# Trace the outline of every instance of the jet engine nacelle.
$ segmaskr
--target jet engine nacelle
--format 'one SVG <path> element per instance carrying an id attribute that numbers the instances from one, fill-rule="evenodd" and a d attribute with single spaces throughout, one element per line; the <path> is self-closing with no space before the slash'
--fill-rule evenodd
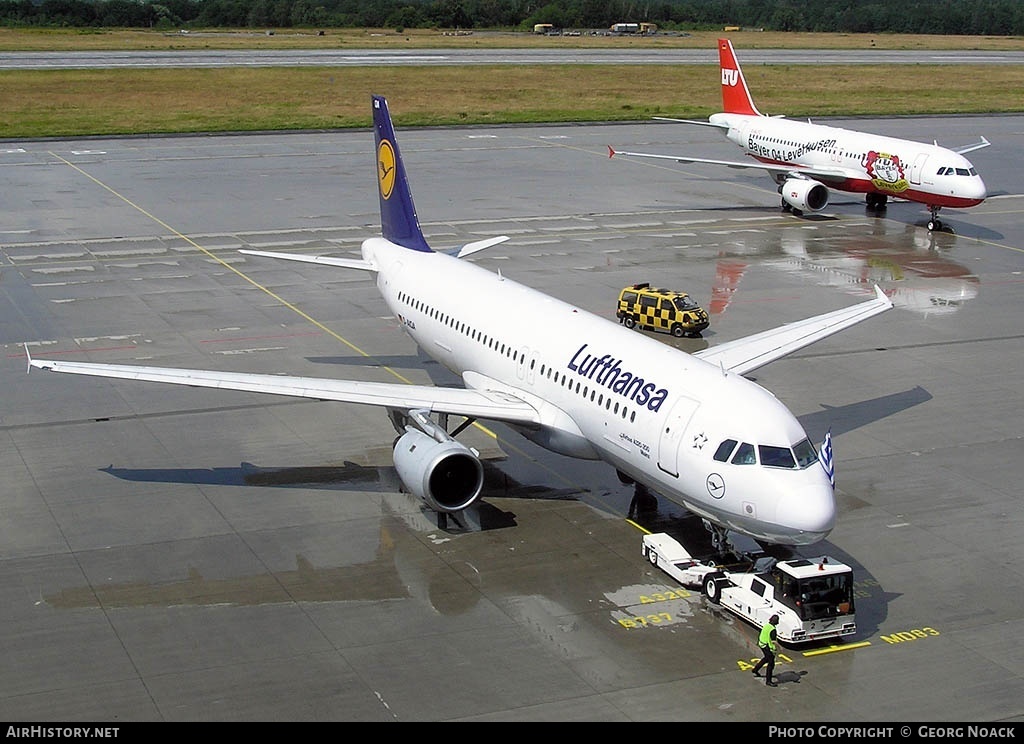
<path id="1" fill-rule="evenodd" d="M 472 449 L 449 437 L 433 437 L 410 426 L 396 442 L 394 450 L 394 463 L 399 476 L 406 487 L 415 495 L 422 499 L 435 511 L 445 513 L 457 512 L 468 507 L 477 500 L 481 492 L 484 478 L 482 465 L 477 455 Z"/>
<path id="2" fill-rule="evenodd" d="M 796 178 L 790 178 L 783 183 L 781 189 L 782 199 L 791 207 L 802 212 L 818 212 L 824 209 L 828 204 L 829 194 L 827 187 L 822 183 L 810 179 Z"/>

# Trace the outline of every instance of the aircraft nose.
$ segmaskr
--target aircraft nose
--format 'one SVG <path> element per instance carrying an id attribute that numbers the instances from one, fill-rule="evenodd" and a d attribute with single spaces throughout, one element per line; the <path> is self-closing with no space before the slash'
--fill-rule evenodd
<path id="1" fill-rule="evenodd" d="M 987 190 L 984 181 L 979 177 L 977 180 L 975 198 L 979 199 L 979 202 L 987 198 Z"/>
<path id="2" fill-rule="evenodd" d="M 831 486 L 827 484 L 821 485 L 816 484 L 792 491 L 780 501 L 777 513 L 777 522 L 793 529 L 798 533 L 797 538 L 800 544 L 811 544 L 825 538 L 834 529 L 836 514 L 835 498 Z"/>

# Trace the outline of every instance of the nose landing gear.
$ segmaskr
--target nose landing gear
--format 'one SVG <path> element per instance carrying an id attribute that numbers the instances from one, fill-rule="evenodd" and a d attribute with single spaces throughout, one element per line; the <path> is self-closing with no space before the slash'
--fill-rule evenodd
<path id="1" fill-rule="evenodd" d="M 712 548 L 719 554 L 736 553 L 734 546 L 728 537 L 728 531 L 723 527 L 713 524 L 707 520 L 703 520 L 704 527 L 711 533 Z"/>
<path id="2" fill-rule="evenodd" d="M 940 206 L 929 205 L 930 218 L 927 224 L 927 228 L 929 232 L 938 231 L 943 231 L 944 229 L 943 223 L 938 218 L 938 213 L 940 209 Z M 949 232 L 953 231 L 949 228 L 945 228 Z"/>

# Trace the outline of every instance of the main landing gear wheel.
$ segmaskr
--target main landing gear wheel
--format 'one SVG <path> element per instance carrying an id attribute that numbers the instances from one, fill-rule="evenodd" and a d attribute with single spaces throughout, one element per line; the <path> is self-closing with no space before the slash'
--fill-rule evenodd
<path id="1" fill-rule="evenodd" d="M 865 199 L 868 209 L 883 210 L 886 208 L 887 200 L 887 196 L 883 194 L 870 193 L 865 195 Z"/>
<path id="2" fill-rule="evenodd" d="M 630 519 L 643 514 L 651 514 L 657 511 L 658 505 L 657 497 L 649 491 L 647 487 L 641 483 L 635 483 L 634 492 L 628 508 L 628 516 Z M 619 479 L 622 480 L 621 474 Z"/>

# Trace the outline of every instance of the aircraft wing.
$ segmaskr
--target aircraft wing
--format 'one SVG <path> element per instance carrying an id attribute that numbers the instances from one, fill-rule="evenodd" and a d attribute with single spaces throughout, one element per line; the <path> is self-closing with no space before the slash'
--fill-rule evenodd
<path id="1" fill-rule="evenodd" d="M 893 304 L 875 284 L 876 298 L 852 306 L 789 324 L 693 353 L 700 359 L 722 366 L 725 370 L 739 374 L 746 374 L 780 358 L 892 308 Z"/>
<path id="2" fill-rule="evenodd" d="M 980 137 L 980 142 L 973 144 L 950 149 L 952 150 L 960 155 L 984 148 L 991 144 L 984 136 Z"/>
<path id="3" fill-rule="evenodd" d="M 658 154 L 615 150 L 608 145 L 609 157 L 623 156 L 669 160 L 681 163 L 699 163 L 710 164 L 740 169 L 755 169 L 767 171 L 771 173 L 781 173 L 797 177 L 804 176 L 810 176 L 823 179 L 842 179 L 850 177 L 846 170 L 839 168 L 826 168 L 795 165 L 781 165 L 765 163 L 756 160 L 744 161 L 719 160 L 696 157 Z"/>
<path id="4" fill-rule="evenodd" d="M 363 404 L 402 410 L 425 409 L 431 411 L 526 425 L 537 425 L 540 421 L 538 410 L 522 399 L 503 391 L 340 380 L 318 378 L 127 365 L 60 361 L 30 358 L 29 366 L 53 372 L 167 383 L 195 387 L 204 387 Z"/>

